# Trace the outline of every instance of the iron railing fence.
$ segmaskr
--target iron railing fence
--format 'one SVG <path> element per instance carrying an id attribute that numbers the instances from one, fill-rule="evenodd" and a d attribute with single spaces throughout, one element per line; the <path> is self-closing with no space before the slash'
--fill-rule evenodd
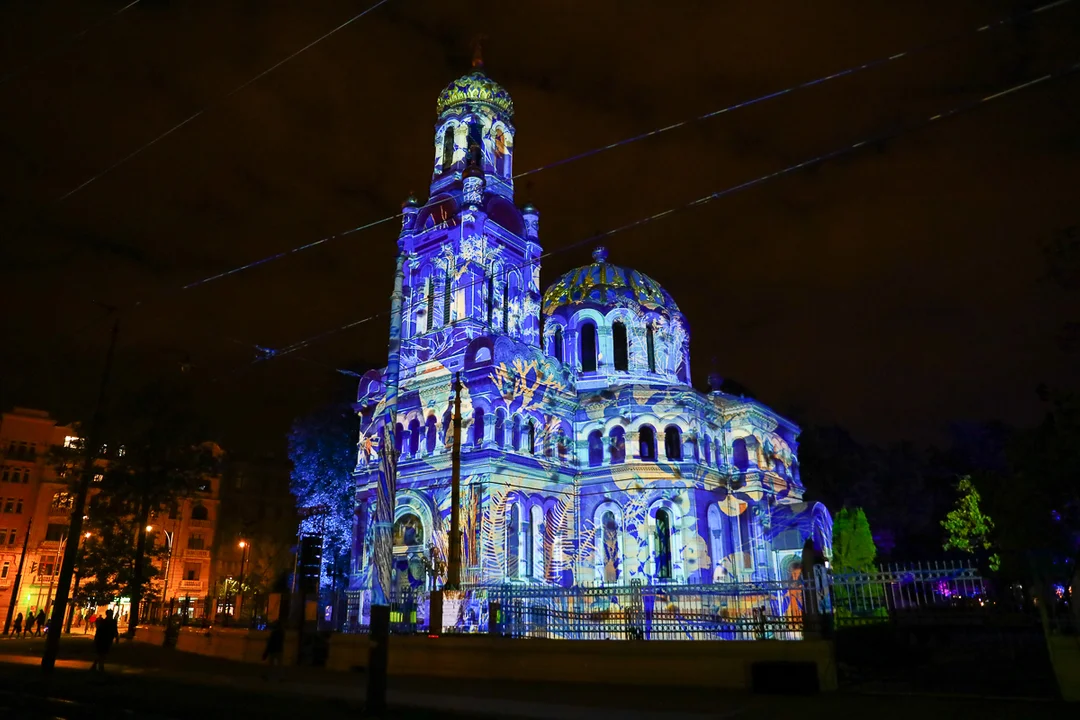
<path id="1" fill-rule="evenodd" d="M 817 580 L 827 587 L 831 611 L 838 625 L 870 623 L 902 618 L 912 621 L 932 619 L 946 613 L 958 619 L 965 613 L 976 618 L 984 614 L 989 601 L 986 583 L 975 566 L 965 562 L 930 562 L 907 565 L 883 565 L 870 572 L 830 573 Z"/>
<path id="2" fill-rule="evenodd" d="M 573 588 L 500 586 L 488 589 L 488 599 L 495 617 L 494 632 L 510 636 L 573 639 L 730 639 L 797 639 L 803 632 L 802 610 L 804 589 L 800 581 L 781 581 L 696 585 L 646 584 L 636 581 L 627 586 L 586 586 Z"/>
<path id="3" fill-rule="evenodd" d="M 646 583 L 636 580 L 627 585 L 583 585 L 564 587 L 531 584 L 463 585 L 453 606 L 444 605 L 444 634 L 488 632 L 519 638 L 634 640 L 701 640 L 802 639 L 807 631 L 824 631 L 827 627 L 935 618 L 948 613 L 951 622 L 966 616 L 978 623 L 988 606 L 986 583 L 972 564 L 939 562 L 908 565 L 885 565 L 868 572 L 838 574 L 819 567 L 812 577 L 782 580 L 699 584 Z M 429 629 L 430 593 L 420 589 L 398 588 L 391 597 L 391 630 L 396 633 L 426 633 Z M 348 631 L 367 632 L 366 624 L 353 623 Z"/>

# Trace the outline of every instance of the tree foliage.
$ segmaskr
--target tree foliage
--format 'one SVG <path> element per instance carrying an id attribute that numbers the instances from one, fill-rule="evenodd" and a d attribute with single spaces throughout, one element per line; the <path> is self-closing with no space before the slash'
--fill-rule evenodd
<path id="1" fill-rule="evenodd" d="M 88 528 L 91 533 L 84 562 L 83 574 L 88 580 L 88 588 L 102 597 L 120 591 L 131 599 L 131 627 L 137 624 L 141 602 L 149 592 L 150 582 L 156 571 L 150 560 L 164 552 L 145 529 L 157 513 L 166 513 L 182 499 L 210 490 L 210 476 L 219 472 L 220 448 L 205 441 L 204 431 L 185 387 L 158 382 L 144 387 L 121 398 L 109 412 L 107 443 L 100 450 L 106 461 L 104 473 L 93 489 L 94 495 L 88 514 Z"/>
<path id="2" fill-rule="evenodd" d="M 863 508 L 843 508 L 835 515 L 833 529 L 833 557 L 832 562 L 834 570 L 839 573 L 854 572 L 865 572 L 873 570 L 877 552 L 873 537 Z"/>
<path id="3" fill-rule="evenodd" d="M 954 509 L 947 514 L 941 524 L 946 533 L 946 539 L 943 545 L 944 550 L 956 550 L 971 554 L 991 549 L 992 545 L 990 536 L 995 526 L 991 518 L 983 512 L 980 506 L 980 494 L 969 476 L 960 479 L 957 490 L 959 496 Z M 995 553 L 988 558 L 990 569 L 996 571 L 1000 569 L 1000 556 Z"/>
<path id="4" fill-rule="evenodd" d="M 293 464 L 291 488 L 300 509 L 317 509 L 301 521 L 301 531 L 324 535 L 324 558 L 331 567 L 323 576 L 324 584 L 332 583 L 334 574 L 342 574 L 350 556 L 353 524 L 355 488 L 352 473 L 356 464 L 357 418 L 348 404 L 331 404 L 294 421 L 289 436 L 289 457 Z"/>

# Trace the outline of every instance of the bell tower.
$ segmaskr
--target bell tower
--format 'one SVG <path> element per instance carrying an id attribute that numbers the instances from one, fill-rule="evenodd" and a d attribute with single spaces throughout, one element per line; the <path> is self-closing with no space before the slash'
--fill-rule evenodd
<path id="1" fill-rule="evenodd" d="M 526 344 L 539 345 L 540 259 L 542 252 L 538 237 L 539 214 L 531 205 L 519 210 L 514 204 L 512 161 L 514 143 L 513 102 L 508 92 L 486 75 L 478 50 L 471 71 L 448 85 L 438 96 L 435 129 L 435 158 L 429 198 L 424 204 L 411 196 L 403 206 L 399 249 L 407 255 L 403 279 L 402 378 L 434 369 L 437 362 L 452 370 L 461 368 L 465 347 L 480 335 L 506 335 Z"/>
<path id="2" fill-rule="evenodd" d="M 512 123 L 514 108 L 509 93 L 486 75 L 478 44 L 472 63 L 472 72 L 449 84 L 440 94 L 437 104 L 438 117 L 435 129 L 435 158 L 430 192 L 435 195 L 461 179 L 471 157 L 475 154 L 490 191 L 513 201 L 513 151 L 515 130 Z"/>

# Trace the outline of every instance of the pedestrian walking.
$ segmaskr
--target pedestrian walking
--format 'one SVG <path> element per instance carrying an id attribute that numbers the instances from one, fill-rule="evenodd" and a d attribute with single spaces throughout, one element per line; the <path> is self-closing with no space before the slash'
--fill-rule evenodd
<path id="1" fill-rule="evenodd" d="M 23 614 L 19 612 L 14 621 L 11 634 L 13 635 L 15 639 L 18 639 L 22 630 L 23 626 Z"/>
<path id="2" fill-rule="evenodd" d="M 98 618 L 93 642 L 97 656 L 90 669 L 104 671 L 105 667 L 105 659 L 113 643 L 119 640 L 118 624 L 113 618 L 113 611 L 109 609 L 103 618 Z"/>
<path id="3" fill-rule="evenodd" d="M 37 628 L 35 632 L 35 636 L 41 636 L 43 631 L 45 628 L 47 620 L 46 615 L 44 609 L 39 609 L 36 619 Z"/>
<path id="4" fill-rule="evenodd" d="M 274 622 L 271 626 L 271 631 L 267 641 L 267 645 L 263 655 L 263 659 L 268 661 L 268 670 L 263 679 L 268 679 L 272 676 L 276 677 L 278 673 L 275 668 L 281 668 L 284 648 L 285 635 L 283 626 L 280 620 Z"/>
<path id="5" fill-rule="evenodd" d="M 27 635 L 32 635 L 36 619 L 34 608 L 31 608 L 27 614 L 26 619 L 26 623 L 24 629 L 24 637 Z"/>

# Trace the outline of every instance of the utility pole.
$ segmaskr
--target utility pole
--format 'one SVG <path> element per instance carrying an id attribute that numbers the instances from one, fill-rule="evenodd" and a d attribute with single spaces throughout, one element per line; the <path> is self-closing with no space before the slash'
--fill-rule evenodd
<path id="1" fill-rule="evenodd" d="M 461 555 L 462 546 L 460 524 L 461 438 L 461 381 L 460 372 L 455 374 L 454 383 L 453 437 L 452 456 L 451 496 L 451 522 L 449 544 L 449 557 L 446 590 L 458 591 L 460 583 Z"/>
<path id="2" fill-rule="evenodd" d="M 7 635 L 9 631 L 17 603 L 18 594 L 25 561 L 33 518 L 32 515 L 28 521 L 23 544 L 22 552 L 11 592 L 11 598 L 5 621 L 3 634 Z"/>
<path id="3" fill-rule="evenodd" d="M 47 674 L 53 670 L 58 652 L 67 603 L 82 533 L 83 520 L 90 483 L 95 471 L 95 461 L 101 442 L 105 398 L 112 370 L 119 330 L 119 317 L 113 324 L 97 400 L 84 445 L 84 462 L 71 515 L 71 521 L 68 535 L 75 540 L 66 544 L 57 590 L 57 598 L 48 627 L 45 649 L 42 659 L 42 667 Z"/>
<path id="4" fill-rule="evenodd" d="M 405 253 L 402 249 L 398 255 L 391 304 L 387 368 L 385 378 L 385 391 L 379 452 L 380 458 L 380 471 L 377 483 L 373 549 L 376 571 L 372 587 L 372 603 L 370 613 L 369 656 L 365 716 L 379 718 L 385 716 L 387 683 L 392 553 L 392 540 L 391 536 L 396 500 L 397 462 L 395 436 L 396 411 L 400 369 L 402 304 Z M 373 417 L 373 426 L 377 426 L 379 419 Z"/>

